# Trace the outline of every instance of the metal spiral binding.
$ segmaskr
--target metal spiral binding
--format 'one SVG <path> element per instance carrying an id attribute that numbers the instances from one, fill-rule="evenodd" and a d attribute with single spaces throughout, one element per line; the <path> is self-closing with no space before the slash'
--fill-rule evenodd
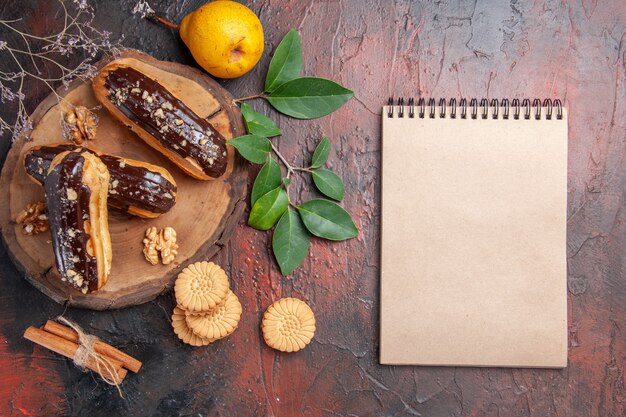
<path id="1" fill-rule="evenodd" d="M 556 107 L 556 119 L 563 119 L 563 109 L 561 100 L 546 99 L 542 101 L 536 97 L 532 102 L 528 99 L 523 99 L 520 105 L 520 100 L 516 98 L 511 100 L 505 98 L 500 100 L 494 98 L 490 100 L 483 98 L 479 101 L 475 98 L 470 98 L 469 105 L 466 98 L 461 98 L 457 107 L 457 98 L 446 99 L 441 97 L 437 102 L 435 98 L 424 99 L 419 97 L 416 106 L 414 98 L 408 98 L 408 118 L 425 118 L 428 113 L 428 118 L 444 118 L 448 117 L 454 119 L 459 115 L 461 119 L 467 119 L 469 106 L 471 119 L 477 119 L 479 114 L 482 119 L 487 119 L 489 115 L 489 109 L 491 109 L 491 118 L 509 120 L 512 111 L 512 118 L 518 120 L 522 115 L 524 120 L 530 120 L 532 115 L 535 120 L 542 120 L 542 108 L 546 110 L 543 118 L 551 120 Z M 405 111 L 404 98 L 398 98 L 395 102 L 393 96 L 388 99 L 388 108 L 387 117 L 392 118 L 396 116 L 400 118 L 405 118 Z"/>

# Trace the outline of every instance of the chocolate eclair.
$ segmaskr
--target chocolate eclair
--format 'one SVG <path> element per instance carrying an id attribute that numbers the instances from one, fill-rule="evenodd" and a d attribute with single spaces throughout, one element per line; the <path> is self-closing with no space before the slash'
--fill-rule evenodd
<path id="1" fill-rule="evenodd" d="M 228 156 L 225 139 L 208 121 L 200 117 L 187 107 L 181 98 L 176 97 L 154 78 L 122 61 L 114 61 L 104 67 L 91 83 L 96 97 L 112 115 L 127 126 L 149 145 L 164 155 L 192 177 L 203 180 L 218 178 L 226 172 Z"/>
<path id="2" fill-rule="evenodd" d="M 170 210 L 174 205 L 176 201 L 177 186 L 175 180 L 165 168 L 144 162 L 101 153 L 82 147 L 67 143 L 62 143 L 30 148 L 24 158 L 24 164 L 27 174 L 38 183 L 43 184 L 53 158 L 59 154 L 67 151 L 90 152 L 99 156 L 101 161 L 105 164 L 110 174 L 110 179 L 108 195 L 108 206 L 120 209 L 134 215 L 146 218 L 154 218 Z"/>
<path id="3" fill-rule="evenodd" d="M 51 232 L 56 265 L 62 280 L 84 293 L 100 289 L 107 281 L 110 273 L 112 254 L 108 223 L 107 201 L 109 174 L 106 167 L 97 156 L 90 152 L 73 152 L 67 151 L 57 155 L 51 162 L 44 184 L 45 197 L 48 219 Z"/>

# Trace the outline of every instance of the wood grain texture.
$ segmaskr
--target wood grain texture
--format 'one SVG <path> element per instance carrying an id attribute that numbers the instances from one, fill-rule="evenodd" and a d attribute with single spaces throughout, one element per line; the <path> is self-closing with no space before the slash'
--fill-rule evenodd
<path id="1" fill-rule="evenodd" d="M 97 310 L 121 308 L 149 301 L 172 287 L 181 265 L 213 256 L 229 238 L 244 209 L 246 192 L 247 166 L 244 160 L 236 156 L 234 148 L 228 147 L 228 169 L 222 177 L 209 181 L 200 181 L 187 175 L 160 153 L 150 148 L 119 121 L 98 105 L 90 84 L 76 80 L 66 89 L 59 90 L 65 101 L 61 105 L 52 93 L 40 104 L 32 115 L 34 128 L 30 135 L 16 140 L 8 154 L 0 178 L 0 194 L 8 196 L 8 202 L 0 208 L 0 229 L 3 241 L 16 266 L 33 285 L 56 301 L 71 306 Z M 105 286 L 96 292 L 85 294 L 62 283 L 55 264 L 49 233 L 29 236 L 22 234 L 22 225 L 17 225 L 14 220 L 27 204 L 44 200 L 43 188 L 26 174 L 23 164 L 25 155 L 33 147 L 63 142 L 60 120 L 65 109 L 65 103 L 92 108 L 99 120 L 96 137 L 84 145 L 98 151 L 152 163 L 165 168 L 174 176 L 178 188 L 176 205 L 168 212 L 155 219 L 148 220 L 114 210 L 109 212 L 109 225 L 114 259 L 109 280 Z M 208 76 L 193 68 L 175 63 L 157 60 L 136 50 L 124 50 L 116 60 L 139 69 L 155 78 L 177 97 L 183 97 L 186 105 L 201 117 L 206 117 L 226 140 L 241 135 L 245 130 L 241 116 L 230 95 Z M 179 248 L 177 258 L 171 264 L 150 266 L 144 258 L 142 241 L 147 227 L 173 227 L 177 232 Z M 102 60 L 96 67 L 103 67 L 109 60 Z"/>
<path id="2" fill-rule="evenodd" d="M 257 109 L 273 116 L 285 134 L 275 141 L 290 162 L 305 163 L 322 133 L 331 137 L 334 148 L 329 164 L 346 179 L 346 204 L 361 232 L 358 239 L 339 243 L 312 241 L 311 254 L 300 269 L 289 278 L 281 278 L 269 249 L 270 235 L 247 227 L 242 220 L 229 243 L 213 260 L 225 267 L 244 308 L 240 328 L 230 337 L 206 348 L 184 347 L 171 332 L 169 317 L 174 304 L 171 294 L 134 308 L 105 312 L 66 311 L 69 318 L 145 363 L 140 373 L 125 378 L 126 400 L 66 362 L 18 338 L 29 324 L 39 325 L 63 310 L 25 282 L 0 248 L 0 377 L 7 382 L 0 392 L 0 415 L 294 416 L 552 416 L 623 416 L 626 412 L 624 382 L 626 354 L 626 161 L 626 7 L 622 0 L 496 1 L 415 2 L 337 1 L 256 1 L 247 3 L 259 15 L 266 31 L 266 52 L 257 67 L 241 79 L 220 82 L 237 98 L 256 93 L 261 89 L 270 54 L 287 30 L 298 27 L 303 40 L 304 73 L 332 78 L 355 90 L 355 98 L 333 115 L 309 122 L 276 116 L 261 100 L 250 103 Z M 377 365 L 378 329 L 380 107 L 390 95 L 419 95 L 425 96 L 506 97 L 547 97 L 564 99 L 570 111 L 568 204 L 569 366 L 563 370 L 532 370 L 414 367 L 382 367 Z M 263 310 L 282 295 L 307 299 L 317 316 L 318 328 L 313 344 L 296 355 L 279 354 L 265 347 L 258 329 Z M 173 31 L 131 17 L 132 0 L 105 0 L 97 3 L 98 25 L 125 36 L 125 45 L 149 51 L 157 58 L 192 64 L 193 60 Z M 54 2 L 9 0 L 0 7 L 0 15 L 9 18 L 23 16 L 29 30 L 44 31 L 54 23 Z M 166 17 L 176 22 L 205 1 L 201 0 L 150 1 Z M 309 178 L 294 180 L 293 200 L 312 196 Z M 33 105 L 48 93 L 34 85 L 28 91 Z M 0 143 L 3 155 L 9 143 L 5 140 Z"/>

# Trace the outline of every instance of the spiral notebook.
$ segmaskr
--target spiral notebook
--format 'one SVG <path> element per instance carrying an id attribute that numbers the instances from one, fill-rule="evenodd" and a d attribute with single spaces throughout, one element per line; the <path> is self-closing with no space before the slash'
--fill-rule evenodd
<path id="1" fill-rule="evenodd" d="M 559 101 L 481 100 L 407 100 L 400 99 L 383 108 L 382 168 L 381 298 L 380 363 L 385 364 L 521 367 L 565 367 L 567 362 L 566 221 L 567 181 L 567 113 Z"/>

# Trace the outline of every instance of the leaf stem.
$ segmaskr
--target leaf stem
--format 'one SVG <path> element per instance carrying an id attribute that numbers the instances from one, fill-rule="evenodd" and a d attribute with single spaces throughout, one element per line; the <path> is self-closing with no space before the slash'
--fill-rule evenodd
<path id="1" fill-rule="evenodd" d="M 275 153 L 280 160 L 285 166 L 287 170 L 287 174 L 286 177 L 288 181 L 290 178 L 292 173 L 296 171 L 301 170 L 301 168 L 295 167 L 288 163 L 286 159 L 279 151 L 274 144 L 270 141 L 272 151 Z M 287 194 L 288 202 L 292 207 L 297 208 L 297 206 L 292 202 L 289 193 L 289 188 L 290 184 L 289 180 L 285 186 L 285 190 Z"/>
<path id="2" fill-rule="evenodd" d="M 258 98 L 264 98 L 266 95 L 265 91 L 257 94 L 245 97 L 234 99 L 233 101 L 236 103 L 248 100 L 250 100 Z"/>
<path id="3" fill-rule="evenodd" d="M 271 143 L 272 150 L 278 157 L 281 161 L 286 166 L 287 170 L 287 178 L 290 178 L 291 174 L 295 171 L 300 169 L 299 168 L 295 167 L 288 163 L 284 156 L 280 153 L 273 143 L 269 142 Z"/>

